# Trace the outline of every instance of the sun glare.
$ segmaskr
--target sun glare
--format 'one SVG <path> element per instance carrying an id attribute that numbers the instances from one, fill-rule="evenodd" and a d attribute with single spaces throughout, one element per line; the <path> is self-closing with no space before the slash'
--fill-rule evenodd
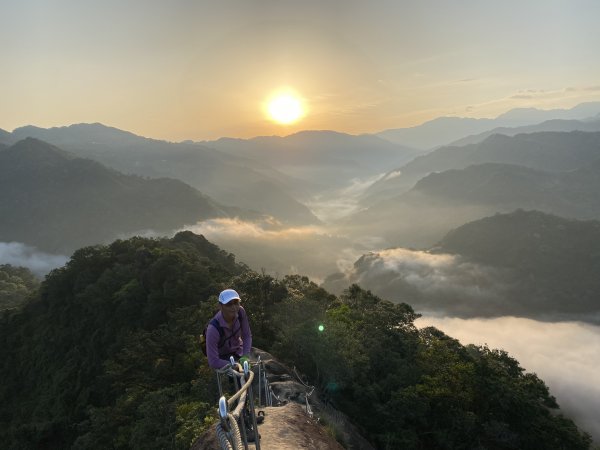
<path id="1" fill-rule="evenodd" d="M 267 109 L 269 117 L 274 121 L 283 124 L 290 124 L 298 120 L 303 116 L 304 112 L 302 104 L 299 98 L 289 93 L 283 93 L 275 96 L 268 102 Z"/>

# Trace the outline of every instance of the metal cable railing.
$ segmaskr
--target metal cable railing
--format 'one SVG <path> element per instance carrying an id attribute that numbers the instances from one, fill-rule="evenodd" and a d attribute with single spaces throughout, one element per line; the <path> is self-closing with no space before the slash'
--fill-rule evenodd
<path id="1" fill-rule="evenodd" d="M 249 362 L 245 360 L 243 368 L 231 358 L 229 365 L 222 369 L 216 371 L 220 398 L 219 403 L 219 413 L 220 421 L 217 425 L 217 436 L 222 450 L 248 450 L 248 439 L 244 414 L 248 414 L 253 428 L 255 449 L 260 450 L 260 440 L 257 428 L 257 424 L 252 386 L 255 374 L 250 368 Z M 279 406 L 283 404 L 273 391 L 266 373 L 265 366 L 259 355 L 257 361 L 253 366 L 258 369 L 258 406 L 273 406 L 274 398 Z M 316 387 L 307 385 L 302 379 L 294 367 L 293 371 L 299 382 L 306 388 L 305 397 L 306 412 L 312 418 L 314 414 L 308 399 L 313 393 Z M 223 393 L 223 386 L 220 378 L 224 375 L 233 379 L 237 390 L 228 400 Z"/>
<path id="2" fill-rule="evenodd" d="M 305 393 L 305 397 L 306 411 L 308 415 L 312 418 L 313 418 L 314 414 L 310 405 L 309 402 L 308 398 L 312 395 L 315 389 L 315 386 L 310 386 L 305 383 L 301 378 L 297 372 L 295 365 L 293 369 L 293 370 L 298 380 L 307 390 Z"/>
<path id="3" fill-rule="evenodd" d="M 246 403 L 248 403 L 247 413 L 249 414 L 254 432 L 254 442 L 256 450 L 260 450 L 260 440 L 258 432 L 252 390 L 252 384 L 254 377 L 254 373 L 249 370 L 249 364 L 245 360 L 243 368 L 231 358 L 231 364 L 225 368 L 217 371 L 217 377 L 220 395 L 219 406 L 219 413 L 220 421 L 217 425 L 217 436 L 222 449 L 225 450 L 235 450 L 248 449 L 248 441 L 244 416 L 246 407 Z M 222 374 L 233 377 L 238 388 L 234 395 L 227 400 L 223 394 L 220 378 Z"/>

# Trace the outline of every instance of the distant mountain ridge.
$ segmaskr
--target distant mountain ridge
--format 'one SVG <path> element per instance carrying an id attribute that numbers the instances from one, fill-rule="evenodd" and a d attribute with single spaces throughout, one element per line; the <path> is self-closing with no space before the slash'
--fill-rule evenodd
<path id="1" fill-rule="evenodd" d="M 498 134 L 509 136 L 514 136 L 520 134 L 528 134 L 540 132 L 568 132 L 573 131 L 596 132 L 600 131 L 600 120 L 572 120 L 552 119 L 539 124 L 519 127 L 500 127 L 475 135 L 468 136 L 452 143 L 448 146 L 463 146 L 471 144 L 475 144 L 481 142 L 491 135 Z"/>
<path id="2" fill-rule="evenodd" d="M 380 191 L 373 194 L 367 207 L 339 221 L 338 225 L 343 232 L 351 236 L 379 236 L 382 240 L 381 245 L 385 247 L 404 247 L 427 248 L 439 240 L 450 230 L 472 221 L 497 213 L 508 213 L 516 209 L 532 209 L 569 218 L 584 220 L 600 218 L 600 133 L 571 132 L 567 133 L 541 133 L 511 137 L 494 135 L 483 143 L 464 147 L 445 147 L 407 165 L 400 176 L 386 180 Z M 411 175 L 417 180 L 412 188 L 404 192 L 402 182 Z M 408 169 L 416 165 L 413 175 Z M 478 162 L 488 160 L 501 162 Z"/>
<path id="3" fill-rule="evenodd" d="M 600 112 L 600 102 L 585 102 L 578 104 L 571 108 L 559 108 L 546 110 L 535 108 L 514 108 L 498 116 L 497 119 L 522 120 L 529 120 L 537 122 L 553 119 L 562 119 L 566 120 L 575 119 L 582 119 L 590 117 Z"/>
<path id="4" fill-rule="evenodd" d="M 40 136 L 48 142 L 58 142 L 64 146 L 87 144 L 117 144 L 121 145 L 125 144 L 129 145 L 151 141 L 156 143 L 167 142 L 155 139 L 148 138 L 136 135 L 133 133 L 98 123 L 87 124 L 83 123 L 57 127 L 45 128 L 29 125 L 17 128 L 11 133 L 12 139 L 15 142 L 30 137 Z"/>
<path id="5" fill-rule="evenodd" d="M 497 134 L 490 136 L 480 143 L 463 146 L 452 146 L 442 147 L 427 154 L 416 158 L 407 164 L 391 172 L 385 177 L 371 186 L 365 193 L 365 204 L 372 204 L 381 199 L 390 198 L 407 190 L 423 177 L 430 173 L 453 169 L 461 169 L 470 165 L 490 162 L 497 163 L 520 165 L 536 169 L 551 171 L 573 170 L 600 159 L 600 132 L 591 132 L 573 131 L 568 133 L 554 132 L 543 132 L 528 134 L 521 134 L 511 137 Z"/>
<path id="6" fill-rule="evenodd" d="M 0 225 L 0 241 L 17 241 L 51 252 L 68 252 L 85 245 L 103 243 L 120 235 L 149 229 L 166 232 L 203 219 L 230 216 L 240 211 L 223 206 L 180 181 L 166 178 L 158 179 L 148 179 L 119 173 L 91 160 L 79 158 L 45 142 L 32 138 L 28 138 L 0 151 L 0 210 L 4 211 Z"/>
<path id="7" fill-rule="evenodd" d="M 541 110 L 534 108 L 517 108 L 500 115 L 494 119 L 479 119 L 456 117 L 440 117 L 414 127 L 383 130 L 375 135 L 396 143 L 422 149 L 432 149 L 439 146 L 447 145 L 465 137 L 485 132 L 500 127 L 517 127 L 531 125 L 552 119 L 573 120 L 580 120 L 595 116 L 600 113 L 600 102 L 584 102 L 570 109 L 563 109 Z"/>
<path id="8" fill-rule="evenodd" d="M 245 157 L 237 157 L 197 144 L 174 143 L 142 137 L 126 131 L 96 123 L 73 125 L 46 129 L 33 126 L 17 128 L 10 136 L 9 144 L 27 137 L 32 137 L 51 143 L 80 157 L 92 159 L 121 172 L 157 178 L 165 177 L 178 179 L 192 186 L 223 204 L 259 211 L 274 216 L 280 220 L 298 224 L 314 224 L 320 221 L 297 199 L 303 196 L 302 186 L 283 174 L 278 172 L 265 163 L 258 162 Z M 273 202 L 267 203 L 262 199 L 267 192 Z"/>
<path id="9" fill-rule="evenodd" d="M 0 146 L 6 145 L 7 147 L 9 143 L 12 139 L 11 133 L 7 132 L 6 130 L 0 129 Z"/>
<path id="10" fill-rule="evenodd" d="M 534 209 L 568 218 L 589 219 L 600 219 L 600 196 L 596 195 L 600 190 L 600 160 L 583 168 L 562 172 L 548 172 L 521 166 L 493 163 L 487 163 L 470 166 L 464 169 L 452 170 L 431 174 L 418 181 L 412 191 L 428 195 L 436 202 L 444 202 L 448 204 L 479 204 L 488 206 L 492 212 L 508 212 L 514 209 Z"/>
<path id="11" fill-rule="evenodd" d="M 338 189 L 347 186 L 352 179 L 368 178 L 385 172 L 391 168 L 405 163 L 423 152 L 409 147 L 397 145 L 373 135 L 353 135 L 331 131 L 302 131 L 285 137 L 271 136 L 258 137 L 250 139 L 240 139 L 222 138 L 216 141 L 202 142 L 202 144 L 239 157 L 243 156 L 262 161 L 268 161 L 270 165 L 289 176 L 305 180 L 320 189 Z"/>

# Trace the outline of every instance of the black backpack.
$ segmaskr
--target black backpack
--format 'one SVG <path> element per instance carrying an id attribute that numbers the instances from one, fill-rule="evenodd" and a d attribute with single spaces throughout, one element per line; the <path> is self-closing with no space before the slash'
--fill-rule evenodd
<path id="1" fill-rule="evenodd" d="M 203 331 L 200 337 L 200 345 L 202 353 L 207 357 L 206 342 L 206 333 L 209 325 L 214 326 L 217 330 L 220 336 L 219 341 L 218 347 L 219 349 L 224 345 L 225 341 L 225 330 L 220 326 L 219 321 L 214 317 L 206 326 Z M 241 326 L 242 317 L 241 316 L 241 309 L 238 313 L 238 320 Z M 232 335 L 237 331 L 236 329 Z"/>

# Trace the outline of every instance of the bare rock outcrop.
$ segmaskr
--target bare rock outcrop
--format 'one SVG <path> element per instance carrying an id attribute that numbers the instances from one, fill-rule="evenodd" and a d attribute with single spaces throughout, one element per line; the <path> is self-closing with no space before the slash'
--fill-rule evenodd
<path id="1" fill-rule="evenodd" d="M 323 450 L 341 450 L 345 448 L 353 450 L 373 450 L 372 446 L 362 437 L 356 428 L 345 415 L 321 400 L 316 390 L 311 389 L 300 380 L 296 371 L 285 366 L 268 353 L 257 349 L 253 349 L 253 359 L 260 359 L 264 362 L 269 382 L 275 396 L 273 404 L 279 406 L 257 407 L 256 411 L 263 411 L 265 415 L 264 423 L 257 427 L 261 437 L 261 450 L 291 450 L 300 449 Z M 200 450 L 219 449 L 214 426 L 196 441 L 191 449 Z M 249 444 L 249 448 L 254 448 L 254 444 Z M 307 411 L 307 396 L 309 406 Z"/>

